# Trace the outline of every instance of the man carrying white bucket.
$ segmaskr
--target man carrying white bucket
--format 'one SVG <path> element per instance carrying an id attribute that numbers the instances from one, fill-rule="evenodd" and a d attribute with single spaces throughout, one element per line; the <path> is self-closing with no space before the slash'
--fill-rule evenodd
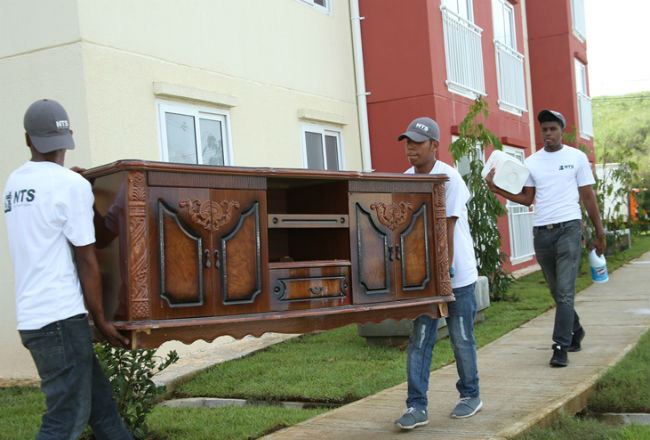
<path id="1" fill-rule="evenodd" d="M 595 182 L 592 170 L 586 155 L 578 149 L 562 144 L 562 133 L 566 124 L 563 115 L 556 111 L 542 110 L 538 115 L 544 147 L 527 158 L 525 164 L 530 174 L 521 192 L 516 195 L 494 185 L 494 169 L 487 175 L 486 180 L 491 191 L 517 203 L 528 206 L 535 202 L 535 212 L 533 232 L 536 256 L 555 302 L 556 308 L 552 347 L 553 354 L 549 364 L 554 367 L 563 367 L 569 364 L 567 352 L 579 351 L 585 332 L 574 309 L 575 284 L 581 260 L 582 238 L 582 216 L 580 206 L 581 199 L 595 228 L 596 235 L 594 243 L 598 256 L 604 254 L 605 236 L 596 199 L 592 186 Z"/>

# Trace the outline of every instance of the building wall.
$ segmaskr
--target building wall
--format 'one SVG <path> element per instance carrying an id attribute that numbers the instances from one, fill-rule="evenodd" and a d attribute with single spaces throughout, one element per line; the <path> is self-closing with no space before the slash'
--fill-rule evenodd
<path id="1" fill-rule="evenodd" d="M 168 0 L 116 1 L 62 0 L 54 2 L 0 0 L 0 103 L 0 115 L 4 121 L 0 144 L 6 153 L 0 171 L 3 186 L 10 172 L 30 157 L 24 144 L 23 113 L 31 102 L 44 97 L 56 99 L 68 110 L 77 147 L 66 156 L 66 164 L 88 168 L 121 159 L 161 160 L 156 99 L 210 106 L 229 110 L 235 166 L 303 167 L 300 126 L 302 121 L 332 124 L 341 129 L 345 169 L 361 170 L 361 160 L 348 0 L 334 0 L 330 14 L 321 12 L 298 0 L 259 1 L 255 0 L 200 0 L 184 3 Z M 21 346 L 15 327 L 13 275 L 8 251 L 0 252 L 0 288 L 7 293 L 0 298 L 0 377 L 36 377 L 36 372 L 27 351 Z M 7 249 L 4 216 L 0 216 L 0 248 Z"/>
<path id="2" fill-rule="evenodd" d="M 572 31 L 571 2 L 564 0 L 549 0 L 545 2 L 530 1 L 526 3 L 529 35 L 530 57 L 533 98 L 535 115 L 543 109 L 553 109 L 561 112 L 565 117 L 567 125 L 565 132 L 571 133 L 574 127 L 579 127 L 578 107 L 576 98 L 575 67 L 575 58 L 579 59 L 583 64 L 588 65 L 586 53 L 586 42 L 579 40 Z M 577 129 L 578 136 L 577 141 L 587 146 L 591 152 L 589 159 L 594 162 L 593 139 L 581 138 Z M 535 120 L 536 146 L 542 146 L 539 123 Z"/>
<path id="3" fill-rule="evenodd" d="M 360 0 L 361 15 L 366 18 L 361 22 L 367 90 L 371 93 L 367 98 L 373 168 L 378 171 L 401 172 L 410 167 L 404 152 L 404 142 L 398 142 L 397 138 L 414 118 L 426 115 L 438 121 L 441 131 L 438 159 L 448 163 L 454 163 L 447 149 L 474 100 L 448 91 L 443 24 L 439 0 L 414 0 L 400 4 L 400 8 L 391 7 L 391 3 L 372 0 Z M 532 151 L 530 109 L 532 105 L 528 99 L 529 112 L 518 115 L 499 109 L 498 91 L 491 1 L 476 1 L 474 3 L 474 23 L 482 28 L 483 65 L 489 115 L 485 125 L 507 145 L 524 149 L 527 157 Z M 518 51 L 527 57 L 523 15 L 521 2 L 517 2 L 514 7 Z M 507 219 L 504 215 L 498 222 L 502 237 L 502 249 L 509 254 L 510 246 Z M 506 270 L 515 270 L 534 263 L 534 259 L 516 265 L 506 264 Z M 492 152 L 487 150 L 486 157 Z"/>

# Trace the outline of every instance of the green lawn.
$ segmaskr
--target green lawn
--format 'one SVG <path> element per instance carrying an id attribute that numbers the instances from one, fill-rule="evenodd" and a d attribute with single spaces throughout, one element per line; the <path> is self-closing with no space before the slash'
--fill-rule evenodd
<path id="1" fill-rule="evenodd" d="M 256 400 L 298 400 L 339 404 L 359 399 L 405 381 L 406 354 L 404 350 L 376 347 L 366 347 L 364 339 L 358 336 L 356 326 L 348 326 L 340 329 L 304 336 L 273 346 L 247 357 L 215 366 L 184 385 L 177 392 L 177 396 L 209 396 L 246 398 Z M 249 406 L 212 409 L 156 407 L 148 420 L 150 427 L 171 439 L 241 439 L 256 438 L 267 432 L 310 418 L 327 409 L 297 410 L 271 406 Z M 479 348 L 552 307 L 552 302 L 541 273 L 533 273 L 515 282 L 511 288 L 518 293 L 519 302 L 494 302 L 485 312 L 486 320 L 476 326 L 475 334 Z M 45 405 L 42 393 L 35 387 L 0 388 L 0 439 L 29 439 L 35 437 Z M 650 236 L 636 237 L 631 249 L 608 258 L 608 267 L 611 273 L 623 263 L 639 256 L 650 248 Z M 447 338 L 437 343 L 432 370 L 454 361 Z M 587 263 L 583 262 L 577 289 L 582 289 L 591 283 Z M 621 439 L 636 439 L 640 437 L 621 437 Z"/>

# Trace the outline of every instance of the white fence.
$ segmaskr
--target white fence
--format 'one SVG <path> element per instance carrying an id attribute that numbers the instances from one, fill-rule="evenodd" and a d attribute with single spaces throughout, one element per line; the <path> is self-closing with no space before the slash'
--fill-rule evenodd
<path id="1" fill-rule="evenodd" d="M 509 107 L 519 111 L 526 111 L 526 100 L 524 76 L 524 56 L 498 41 L 495 40 L 497 72 L 498 79 L 499 105 Z"/>
<path id="2" fill-rule="evenodd" d="M 470 92 L 481 95 L 485 95 L 485 85 L 481 41 L 481 28 L 443 6 L 441 6 L 443 21 L 447 75 L 447 85 L 452 89 L 456 89 L 460 92 Z"/>

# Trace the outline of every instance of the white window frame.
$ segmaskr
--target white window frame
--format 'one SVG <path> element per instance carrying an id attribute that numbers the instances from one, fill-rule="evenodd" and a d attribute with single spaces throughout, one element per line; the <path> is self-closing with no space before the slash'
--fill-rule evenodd
<path id="1" fill-rule="evenodd" d="M 319 4 L 314 0 L 295 0 L 301 3 L 306 4 L 319 11 L 328 14 L 332 15 L 332 0 L 324 0 L 322 1 L 326 4 L 324 6 Z"/>
<path id="2" fill-rule="evenodd" d="M 322 124 L 310 122 L 300 122 L 300 129 L 302 157 L 303 168 L 308 169 L 307 156 L 306 132 L 319 133 L 323 138 L 323 162 L 325 166 L 324 170 L 327 170 L 327 156 L 325 153 L 325 144 L 324 139 L 325 135 L 334 136 L 337 138 L 337 157 L 339 166 L 337 170 L 344 170 L 345 168 L 344 160 L 343 133 L 341 128 L 330 124 Z"/>
<path id="3" fill-rule="evenodd" d="M 470 22 L 474 23 L 473 4 L 473 0 L 442 0 L 442 5 L 459 16 Z"/>
<path id="4" fill-rule="evenodd" d="M 587 67 L 578 58 L 574 58 L 576 89 L 576 97 L 578 108 L 578 115 L 579 119 L 578 130 L 581 138 L 589 140 L 594 136 L 593 124 L 593 117 L 591 99 L 587 92 Z"/>
<path id="5" fill-rule="evenodd" d="M 506 0 L 492 0 L 493 25 L 495 38 L 494 40 L 498 90 L 498 103 L 501 110 L 520 116 L 527 110 L 526 99 L 526 90 L 524 74 L 524 55 L 517 52 L 517 38 L 515 12 L 513 5 Z M 496 36 L 502 33 L 508 34 L 507 39 L 503 40 Z M 504 28 L 497 32 L 497 23 L 503 24 Z M 500 16 L 500 21 L 496 18 Z"/>
<path id="6" fill-rule="evenodd" d="M 513 265 L 532 260 L 532 259 L 535 254 L 533 243 L 532 224 L 534 213 L 534 205 L 530 208 L 515 202 L 507 200 L 506 206 L 508 219 L 508 227 L 510 243 L 510 261 Z M 524 214 L 530 218 L 530 236 L 529 240 L 530 245 L 529 252 L 519 255 L 515 255 L 516 248 L 515 250 L 514 218 L 515 215 L 521 215 Z M 502 151 L 517 160 L 523 164 L 525 159 L 525 153 L 523 149 L 510 146 L 504 145 Z M 515 213 L 515 211 L 524 211 L 528 208 L 528 212 L 521 212 Z"/>
<path id="7" fill-rule="evenodd" d="M 574 35 L 583 43 L 586 39 L 586 31 L 585 8 L 585 0 L 571 0 L 571 7 L 572 29 Z"/>
<path id="8" fill-rule="evenodd" d="M 221 122 L 223 130 L 222 136 L 224 160 L 224 166 L 234 166 L 234 160 L 231 134 L 230 119 L 230 114 L 228 110 L 201 105 L 172 101 L 157 98 L 156 103 L 158 122 L 159 144 L 161 161 L 169 162 L 169 151 L 167 143 L 167 135 L 165 113 L 173 113 L 191 116 L 194 118 L 194 129 L 196 144 L 197 164 L 202 164 L 203 158 L 201 152 L 201 144 L 199 123 L 199 119 L 207 119 Z"/>

